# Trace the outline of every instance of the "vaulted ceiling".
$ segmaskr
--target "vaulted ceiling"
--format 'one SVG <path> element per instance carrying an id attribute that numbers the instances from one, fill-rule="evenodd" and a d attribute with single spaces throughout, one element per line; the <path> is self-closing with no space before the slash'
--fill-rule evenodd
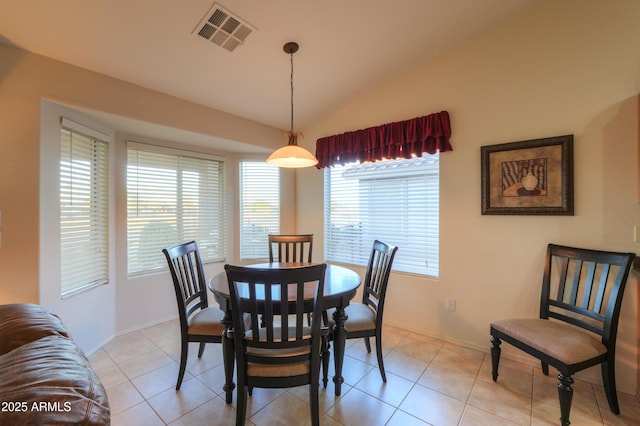
<path id="1" fill-rule="evenodd" d="M 290 117 L 290 58 L 282 49 L 285 42 L 298 42 L 301 48 L 294 56 L 294 85 L 295 127 L 301 129 L 328 114 L 331 110 L 375 85 L 385 82 L 521 10 L 536 0 L 215 0 L 0 0 L 0 41 L 17 46 L 25 50 L 279 128 L 288 129 Z M 196 34 L 201 24 L 209 18 L 216 7 L 241 22 L 225 21 L 228 32 L 237 27 L 247 30 L 239 36 L 244 41 L 233 48 L 218 38 L 226 28 L 215 27 L 204 29 L 206 34 L 218 32 L 213 42 Z"/>

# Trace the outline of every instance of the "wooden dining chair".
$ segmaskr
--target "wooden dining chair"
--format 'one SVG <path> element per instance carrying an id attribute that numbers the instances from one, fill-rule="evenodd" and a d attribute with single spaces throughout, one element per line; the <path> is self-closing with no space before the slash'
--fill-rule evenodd
<path id="1" fill-rule="evenodd" d="M 279 235 L 271 234 L 268 236 L 269 252 L 269 262 L 312 262 L 313 234 L 289 235 Z"/>
<path id="2" fill-rule="evenodd" d="M 186 367 L 189 342 L 199 342 L 198 358 L 202 357 L 206 343 L 222 343 L 223 333 L 225 328 L 221 321 L 225 313 L 217 307 L 207 305 L 208 301 L 205 278 L 202 263 L 196 241 L 191 241 L 177 246 L 166 248 L 162 250 L 167 260 L 174 286 L 178 306 L 181 334 L 181 355 L 176 390 L 180 389 Z"/>
<path id="3" fill-rule="evenodd" d="M 362 298 L 361 302 L 352 302 L 345 309 L 348 319 L 346 325 L 346 339 L 363 338 L 367 351 L 371 353 L 370 337 L 376 337 L 376 353 L 379 369 L 383 382 L 386 382 L 386 377 L 383 360 L 382 347 L 382 323 L 387 286 L 394 258 L 399 247 L 397 247 L 375 239 L 370 255 L 365 275 Z M 334 310 L 328 312 L 329 327 L 331 331 L 336 323 L 333 317 Z M 323 365 L 324 380 L 325 384 L 328 365 Z M 328 359 L 323 362 L 328 363 Z"/>
<path id="4" fill-rule="evenodd" d="M 501 350 L 499 345 L 504 341 L 540 360 L 544 374 L 548 376 L 549 364 L 558 370 L 558 390 L 562 425 L 568 425 L 573 392 L 573 374 L 600 363 L 604 388 L 611 411 L 616 414 L 620 412 L 617 397 L 615 379 L 615 354 L 617 330 L 622 298 L 628 276 L 635 254 L 582 249 L 548 244 L 542 282 L 539 319 L 506 319 L 493 321 L 490 325 L 493 381 L 497 380 Z"/>
<path id="5" fill-rule="evenodd" d="M 319 425 L 319 378 L 322 342 L 328 334 L 328 330 L 322 326 L 322 297 L 324 290 L 326 263 L 306 267 L 282 269 L 264 269 L 225 265 L 229 287 L 233 329 L 228 333 L 234 340 L 237 375 L 237 394 L 236 425 L 245 425 L 248 391 L 254 388 L 285 388 L 308 385 L 312 425 Z M 307 312 L 313 312 L 310 326 L 304 318 Z"/>

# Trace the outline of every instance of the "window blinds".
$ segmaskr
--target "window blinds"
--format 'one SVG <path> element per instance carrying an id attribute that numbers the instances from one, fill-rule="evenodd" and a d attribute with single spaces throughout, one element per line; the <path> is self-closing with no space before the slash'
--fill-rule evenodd
<path id="1" fill-rule="evenodd" d="M 436 154 L 410 159 L 388 160 L 370 163 L 354 164 L 325 168 L 325 191 L 324 198 L 325 220 L 325 260 L 366 266 L 374 239 L 381 240 L 399 247 L 393 266 L 393 270 L 438 277 L 439 235 L 439 158 Z"/>
<path id="2" fill-rule="evenodd" d="M 109 187 L 108 164 L 108 143 L 81 132 L 92 133 L 89 129 L 63 118 L 61 134 L 60 181 L 60 233 L 61 255 L 61 295 L 65 297 L 108 282 L 109 278 Z"/>
<path id="3" fill-rule="evenodd" d="M 268 234 L 278 234 L 280 229 L 280 175 L 279 168 L 263 162 L 242 161 L 240 165 L 240 256 L 242 260 L 255 259 L 268 259 Z"/>
<path id="4" fill-rule="evenodd" d="M 223 160 L 211 158 L 200 158 L 171 150 L 158 149 L 138 143 L 129 143 L 127 165 L 127 225 L 128 275 L 132 276 L 151 272 L 167 267 L 161 249 L 196 239 L 203 262 L 224 261 L 226 251 L 226 236 L 225 169 Z"/>

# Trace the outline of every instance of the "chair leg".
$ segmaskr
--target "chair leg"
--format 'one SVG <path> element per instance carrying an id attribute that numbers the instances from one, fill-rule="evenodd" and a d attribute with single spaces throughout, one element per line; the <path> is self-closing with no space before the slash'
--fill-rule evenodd
<path id="1" fill-rule="evenodd" d="M 311 422 L 312 426 L 319 426 L 319 411 L 319 384 L 317 379 L 319 374 L 315 374 L 316 379 L 312 380 L 309 386 L 310 394 L 310 408 Z"/>
<path id="2" fill-rule="evenodd" d="M 379 332 L 376 336 L 376 351 L 379 370 L 382 378 L 383 382 L 387 382 L 384 366 L 382 348 L 382 339 L 381 332 Z"/>
<path id="3" fill-rule="evenodd" d="M 617 396 L 615 376 L 615 365 L 614 360 L 610 360 L 602 363 L 601 365 L 603 384 L 609 405 L 611 411 L 616 414 L 620 414 L 620 411 Z"/>
<path id="4" fill-rule="evenodd" d="M 501 341 L 498 337 L 492 336 L 491 339 L 492 346 L 491 347 L 492 372 L 493 382 L 497 381 L 498 375 L 498 370 L 501 352 L 501 347 L 500 349 Z"/>
<path id="5" fill-rule="evenodd" d="M 236 426 L 244 426 L 246 421 L 247 399 L 247 387 L 239 382 L 237 388 L 237 395 L 236 418 Z"/>
<path id="6" fill-rule="evenodd" d="M 186 367 L 186 363 L 188 354 L 188 347 L 189 341 L 185 338 L 183 338 L 181 344 L 181 357 L 180 361 L 179 372 L 176 386 L 176 390 L 180 389 Z"/>
<path id="7" fill-rule="evenodd" d="M 328 339 L 324 338 L 322 344 L 322 350 L 321 357 L 323 376 L 322 380 L 323 382 L 323 387 L 326 388 L 328 383 L 328 371 L 330 359 L 330 345 Z"/>
<path id="8" fill-rule="evenodd" d="M 371 352 L 371 348 L 370 341 L 369 337 L 365 337 L 364 340 L 367 352 L 369 353 Z"/>
<path id="9" fill-rule="evenodd" d="M 549 365 L 543 361 L 541 361 L 541 366 L 543 374 L 547 376 L 549 375 Z"/>
<path id="10" fill-rule="evenodd" d="M 559 399 L 561 411 L 561 418 L 560 418 L 562 426 L 568 426 L 570 423 L 569 419 L 571 407 L 573 392 L 572 385 L 574 381 L 570 375 L 565 375 L 561 373 L 556 377 L 559 379 L 558 390 Z"/>
<path id="11" fill-rule="evenodd" d="M 198 357 L 199 358 L 201 358 L 203 354 L 205 348 L 206 342 L 200 342 L 199 346 Z"/>

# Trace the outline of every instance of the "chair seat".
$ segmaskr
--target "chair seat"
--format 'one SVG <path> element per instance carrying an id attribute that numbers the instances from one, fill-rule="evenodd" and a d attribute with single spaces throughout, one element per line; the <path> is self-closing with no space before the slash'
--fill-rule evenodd
<path id="1" fill-rule="evenodd" d="M 345 310 L 348 317 L 346 324 L 347 331 L 351 332 L 369 330 L 374 330 L 376 327 L 376 313 L 367 305 L 357 302 L 351 302 Z M 328 310 L 329 325 L 331 329 L 335 323 L 333 319 L 333 313 L 335 309 Z"/>
<path id="2" fill-rule="evenodd" d="M 492 328 L 558 360 L 567 365 L 572 365 L 601 356 L 607 352 L 607 348 L 602 343 L 597 335 L 586 332 L 564 323 L 539 318 L 537 319 L 506 319 L 494 321 L 490 324 Z"/>
<path id="3" fill-rule="evenodd" d="M 198 312 L 191 317 L 189 326 L 188 333 L 192 335 L 219 335 L 221 336 L 225 328 L 221 321 L 224 316 L 224 312 L 217 307 L 211 306 Z"/>

